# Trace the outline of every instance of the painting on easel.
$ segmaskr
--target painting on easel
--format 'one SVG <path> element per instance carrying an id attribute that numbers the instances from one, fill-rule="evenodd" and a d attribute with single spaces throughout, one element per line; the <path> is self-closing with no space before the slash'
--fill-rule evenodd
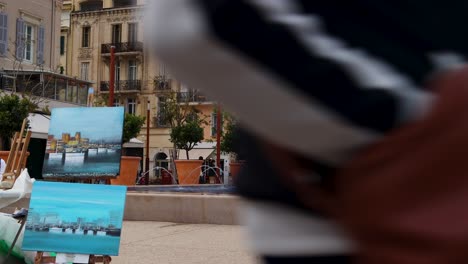
<path id="1" fill-rule="evenodd" d="M 119 174 L 120 168 L 124 115 L 124 107 L 102 107 L 88 108 L 82 107 L 80 108 L 62 108 L 52 109 L 46 152 L 43 169 L 43 177 L 59 179 L 109 177 L 115 177 Z"/>
<path id="2" fill-rule="evenodd" d="M 109 255 L 118 256 L 126 193 L 126 186 L 117 186 L 86 184 L 49 182 L 36 181 L 33 186 L 29 211 L 26 224 L 23 241 L 22 250 L 83 254 Z"/>

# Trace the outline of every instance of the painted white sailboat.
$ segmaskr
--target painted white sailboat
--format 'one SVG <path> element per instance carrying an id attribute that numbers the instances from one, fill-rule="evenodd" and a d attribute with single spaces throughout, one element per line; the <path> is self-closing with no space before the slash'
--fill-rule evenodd
<path id="1" fill-rule="evenodd" d="M 49 233 L 62 233 L 63 231 L 63 229 L 58 227 L 52 227 L 50 228 L 49 229 Z"/>

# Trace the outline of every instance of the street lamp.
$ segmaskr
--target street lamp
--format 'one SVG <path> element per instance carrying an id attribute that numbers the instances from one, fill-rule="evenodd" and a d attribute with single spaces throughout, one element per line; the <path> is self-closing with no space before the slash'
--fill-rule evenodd
<path id="1" fill-rule="evenodd" d="M 150 101 L 148 98 L 147 103 L 147 117 L 146 136 L 146 152 L 145 169 L 146 173 L 145 178 L 146 185 L 149 185 L 149 160 L 150 162 L 149 155 L 149 150 L 150 124 Z"/>
<path id="2" fill-rule="evenodd" d="M 110 107 L 114 106 L 114 97 L 115 77 L 115 46 L 111 46 L 110 66 L 109 79 L 109 95 L 108 106 Z"/>

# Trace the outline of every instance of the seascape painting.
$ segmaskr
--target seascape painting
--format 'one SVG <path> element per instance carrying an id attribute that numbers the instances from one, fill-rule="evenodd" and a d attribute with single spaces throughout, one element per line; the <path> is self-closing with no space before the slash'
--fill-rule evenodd
<path id="1" fill-rule="evenodd" d="M 33 186 L 29 211 L 25 228 L 22 249 L 28 251 L 37 251 L 67 253 L 105 255 L 118 256 L 126 193 L 126 186 L 116 186 L 92 184 L 63 183 L 36 181 Z"/>
<path id="2" fill-rule="evenodd" d="M 52 112 L 43 169 L 43 178 L 69 178 L 78 177 L 85 178 L 108 177 L 115 177 L 119 174 L 120 168 L 124 115 L 124 107 L 97 107 L 89 108 L 81 107 L 79 108 L 60 108 L 52 109 Z"/>

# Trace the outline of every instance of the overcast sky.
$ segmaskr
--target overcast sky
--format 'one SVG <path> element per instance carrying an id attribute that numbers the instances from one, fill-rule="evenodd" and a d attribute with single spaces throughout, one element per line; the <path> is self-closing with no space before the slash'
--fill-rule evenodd
<path id="1" fill-rule="evenodd" d="M 58 108 L 52 109 L 52 113 L 49 131 L 49 135 L 54 135 L 55 138 L 61 138 L 63 133 L 70 133 L 72 138 L 76 132 L 81 132 L 81 138 L 88 138 L 92 141 L 101 140 L 116 142 L 122 141 L 124 113 L 124 107 L 80 107 L 78 108 Z"/>

